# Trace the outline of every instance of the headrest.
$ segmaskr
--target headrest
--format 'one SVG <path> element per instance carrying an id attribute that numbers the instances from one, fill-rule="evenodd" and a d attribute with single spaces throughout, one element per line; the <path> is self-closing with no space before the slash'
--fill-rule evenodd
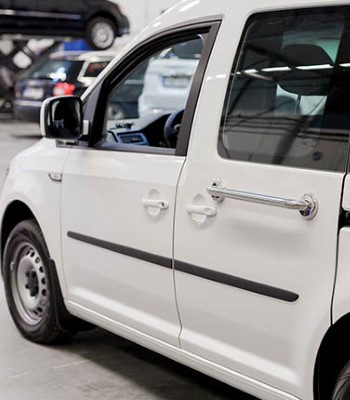
<path id="1" fill-rule="evenodd" d="M 280 65 L 290 67 L 291 71 L 283 73 L 277 77 L 278 83 L 285 91 L 299 95 L 306 96 L 323 96 L 327 94 L 328 89 L 333 69 L 333 62 L 329 55 L 321 47 L 314 45 L 297 44 L 293 45 L 287 45 L 280 54 Z"/>

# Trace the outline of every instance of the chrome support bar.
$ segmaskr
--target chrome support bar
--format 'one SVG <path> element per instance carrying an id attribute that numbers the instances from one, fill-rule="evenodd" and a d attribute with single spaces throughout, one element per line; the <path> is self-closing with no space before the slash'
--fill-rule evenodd
<path id="1" fill-rule="evenodd" d="M 248 202 L 284 208 L 299 211 L 302 216 L 307 219 L 311 219 L 316 216 L 318 209 L 318 203 L 311 194 L 306 194 L 299 200 L 270 196 L 247 192 L 228 189 L 223 186 L 222 182 L 218 181 L 206 190 L 212 197 L 214 201 L 221 203 L 225 198 Z"/>

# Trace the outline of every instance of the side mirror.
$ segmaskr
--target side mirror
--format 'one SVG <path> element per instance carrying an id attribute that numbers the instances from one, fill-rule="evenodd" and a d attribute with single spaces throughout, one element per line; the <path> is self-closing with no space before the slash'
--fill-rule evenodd
<path id="1" fill-rule="evenodd" d="M 76 96 L 61 96 L 47 99 L 44 102 L 41 109 L 40 122 L 42 135 L 47 138 L 70 140 L 79 140 L 83 134 L 83 108 L 81 99 Z"/>

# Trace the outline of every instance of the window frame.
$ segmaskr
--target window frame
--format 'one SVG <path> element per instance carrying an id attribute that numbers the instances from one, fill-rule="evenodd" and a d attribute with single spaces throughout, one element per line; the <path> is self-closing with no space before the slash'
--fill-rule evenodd
<path id="1" fill-rule="evenodd" d="M 221 23 L 220 19 L 216 18 L 212 20 L 203 21 L 173 28 L 156 35 L 142 42 L 129 52 L 110 72 L 95 88 L 85 100 L 85 115 L 91 122 L 91 128 L 90 133 L 87 139 L 89 143 L 80 143 L 82 147 L 97 150 L 131 152 L 138 153 L 186 156 L 187 154 L 194 116 L 208 63 L 210 58 Z M 193 79 L 185 111 L 177 145 L 175 151 L 170 152 L 168 148 L 164 148 L 145 146 L 135 146 L 129 145 L 110 148 L 107 146 L 100 148 L 95 146 L 103 139 L 104 129 L 107 118 L 107 106 L 109 97 L 112 91 L 145 60 L 160 50 L 186 39 L 192 38 L 197 34 L 207 35 L 204 45 L 200 61 Z"/>

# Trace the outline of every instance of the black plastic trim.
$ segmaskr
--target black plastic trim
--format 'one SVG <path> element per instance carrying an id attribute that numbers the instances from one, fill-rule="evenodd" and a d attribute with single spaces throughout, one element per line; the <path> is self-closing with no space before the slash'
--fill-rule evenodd
<path id="1" fill-rule="evenodd" d="M 299 295 L 295 293 L 278 288 L 263 284 L 241 278 L 223 273 L 207 269 L 176 260 L 175 263 L 175 270 L 181 272 L 193 275 L 205 279 L 230 286 L 247 291 L 288 302 L 294 302 L 299 299 Z"/>
<path id="2" fill-rule="evenodd" d="M 212 53 L 217 36 L 221 23 L 220 21 L 212 24 L 208 34 L 200 61 L 193 79 L 192 86 L 184 113 L 179 136 L 176 148 L 176 156 L 187 156 L 188 147 L 191 135 L 194 118 L 205 75 L 210 57 Z"/>
<path id="3" fill-rule="evenodd" d="M 15 17 L 23 18 L 21 17 L 30 18 L 39 18 L 37 19 L 44 18 L 56 19 L 71 20 L 80 20 L 84 19 L 80 13 L 58 12 L 50 12 L 26 10 L 15 10 L 9 7 L 10 8 L 0 9 L 0 15 L 3 16 L 12 18 Z"/>
<path id="4" fill-rule="evenodd" d="M 196 266 L 180 261 L 175 260 L 175 270 L 181 272 L 222 284 L 268 297 L 292 303 L 299 299 L 299 295 L 289 291 L 263 284 L 241 278 Z M 172 270 L 172 259 L 146 252 L 140 250 L 117 244 L 69 231 L 67 234 L 69 238 L 73 239 L 98 247 L 141 260 L 167 268 Z"/>
<path id="5" fill-rule="evenodd" d="M 172 269 L 172 259 L 164 257 L 136 249 L 121 245 L 99 239 L 77 233 L 73 232 L 68 232 L 68 237 L 91 245 L 124 255 L 135 258 L 154 264 L 167 268 Z"/>
<path id="6" fill-rule="evenodd" d="M 56 320 L 60 327 L 64 330 L 70 332 L 76 332 L 88 330 L 92 329 L 94 326 L 89 323 L 79 319 L 80 318 L 75 317 L 69 313 L 65 305 L 58 276 L 57 271 L 56 265 L 53 259 L 48 258 L 50 270 L 49 278 L 54 300 L 53 304 L 53 308 L 56 316 Z"/>

